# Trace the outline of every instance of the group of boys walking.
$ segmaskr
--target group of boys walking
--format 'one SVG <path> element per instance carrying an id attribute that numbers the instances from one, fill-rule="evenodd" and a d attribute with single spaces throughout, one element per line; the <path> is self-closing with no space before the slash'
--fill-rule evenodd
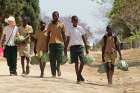
<path id="1" fill-rule="evenodd" d="M 21 57 L 22 73 L 25 74 L 29 74 L 30 70 L 29 68 L 30 58 L 30 48 L 31 38 L 33 38 L 35 42 L 34 53 L 38 56 L 40 57 L 40 68 L 41 72 L 40 77 L 44 77 L 44 71 L 46 63 L 41 61 L 41 56 L 45 53 L 49 51 L 50 66 L 51 68 L 52 77 L 56 77 L 56 75 L 61 76 L 60 62 L 61 64 L 63 57 L 63 55 L 67 56 L 67 50 L 69 46 L 70 48 L 70 55 L 71 63 L 75 63 L 75 68 L 77 79 L 77 83 L 80 83 L 81 81 L 85 81 L 85 80 L 82 74 L 82 71 L 85 63 L 84 60 L 85 53 L 89 55 L 89 51 L 85 37 L 85 30 L 79 25 L 78 24 L 78 17 L 76 16 L 72 16 L 71 19 L 72 25 L 70 31 L 66 31 L 66 29 L 64 23 L 59 20 L 59 13 L 55 10 L 52 14 L 52 16 L 53 20 L 51 21 L 47 27 L 47 29 L 45 29 L 45 23 L 41 22 L 40 23 L 40 31 L 36 32 L 33 36 L 33 31 L 32 27 L 28 24 L 26 18 L 23 19 L 23 24 L 21 27 L 17 27 L 16 24 L 14 17 L 10 16 L 7 20 L 8 26 L 5 27 L 3 33 L 1 40 L 1 46 L 5 46 L 6 53 L 5 51 L 4 53 L 9 67 L 10 75 L 17 75 L 16 69 L 17 57 L 17 46 L 14 41 L 14 38 L 19 35 L 23 35 L 27 37 L 25 41 L 22 44 L 18 45 L 19 51 Z M 106 64 L 107 69 L 107 73 L 108 83 L 112 85 L 112 78 L 114 71 L 114 63 L 117 56 L 116 55 L 116 51 L 118 50 L 120 55 L 120 59 L 122 59 L 118 40 L 116 36 L 114 35 L 110 26 L 107 27 L 107 32 L 108 32 L 103 38 L 102 58 L 104 63 Z M 27 66 L 25 68 L 25 64 L 24 60 L 26 59 Z"/>

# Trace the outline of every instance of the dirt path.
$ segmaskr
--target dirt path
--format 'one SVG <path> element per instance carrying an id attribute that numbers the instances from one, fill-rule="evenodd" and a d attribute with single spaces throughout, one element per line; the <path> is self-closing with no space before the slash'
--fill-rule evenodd
<path id="1" fill-rule="evenodd" d="M 74 69 L 74 65 L 67 64 L 63 66 L 62 67 L 62 77 L 60 78 L 51 78 L 50 69 L 49 65 L 48 63 L 45 72 L 45 78 L 41 79 L 39 77 L 40 72 L 38 66 L 31 66 L 31 71 L 30 75 L 26 76 L 21 76 L 21 68 L 19 62 L 18 65 L 18 72 L 19 76 L 15 76 L 13 77 L 9 76 L 8 69 L 5 62 L 1 61 L 3 62 L 0 62 L 0 93 L 140 93 L 140 88 L 139 90 L 140 84 L 140 66 L 134 67 L 129 68 L 129 72 L 125 72 L 118 70 L 115 71 L 114 79 L 114 83 L 113 86 L 108 86 L 107 84 L 106 75 L 97 73 L 97 68 L 85 66 L 83 73 L 86 79 L 87 79 L 86 83 L 78 84 L 74 83 L 77 81 L 75 81 L 76 79 Z"/>

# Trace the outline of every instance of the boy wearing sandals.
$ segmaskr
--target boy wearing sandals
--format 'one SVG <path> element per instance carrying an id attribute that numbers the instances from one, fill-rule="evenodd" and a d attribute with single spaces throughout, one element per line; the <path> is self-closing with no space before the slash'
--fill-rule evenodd
<path id="1" fill-rule="evenodd" d="M 80 83 L 81 81 L 85 81 L 85 80 L 82 75 L 82 73 L 81 75 L 84 65 L 84 45 L 85 47 L 86 52 L 88 55 L 88 48 L 86 42 L 85 36 L 85 32 L 83 28 L 82 27 L 78 25 L 78 17 L 76 16 L 72 16 L 71 20 L 72 24 L 72 28 L 70 32 L 69 30 L 67 34 L 67 38 L 65 50 L 66 51 L 69 44 L 70 46 L 70 52 L 71 62 L 74 63 L 75 63 L 75 69 L 77 77 L 77 83 Z M 78 58 L 79 60 L 80 58 L 80 64 L 79 62 Z"/>

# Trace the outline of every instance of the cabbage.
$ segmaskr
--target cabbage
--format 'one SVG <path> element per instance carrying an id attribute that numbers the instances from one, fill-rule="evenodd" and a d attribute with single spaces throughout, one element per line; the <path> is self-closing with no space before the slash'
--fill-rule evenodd
<path id="1" fill-rule="evenodd" d="M 20 35 L 21 36 L 17 36 L 15 39 L 15 44 L 19 44 L 24 42 L 25 41 L 25 37 Z"/>
<path id="2" fill-rule="evenodd" d="M 86 64 L 88 65 L 93 64 L 91 63 L 95 61 L 95 57 L 91 55 L 86 55 L 84 58 L 85 65 Z"/>
<path id="3" fill-rule="evenodd" d="M 123 71 L 128 71 L 128 63 L 124 60 L 120 60 L 117 64 L 117 68 Z"/>

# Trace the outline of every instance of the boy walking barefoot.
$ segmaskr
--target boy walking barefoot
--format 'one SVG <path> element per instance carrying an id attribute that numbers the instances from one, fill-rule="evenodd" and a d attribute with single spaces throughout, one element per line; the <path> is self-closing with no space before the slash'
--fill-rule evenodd
<path id="1" fill-rule="evenodd" d="M 43 78 L 44 76 L 44 71 L 46 63 L 47 62 L 42 62 L 41 58 L 46 51 L 46 42 L 47 36 L 45 36 L 45 23 L 41 22 L 40 23 L 40 31 L 35 33 L 34 37 L 35 41 L 35 45 L 34 50 L 35 54 L 38 54 L 36 55 L 40 57 L 40 68 L 41 72 L 40 77 Z"/>
<path id="2" fill-rule="evenodd" d="M 29 74 L 30 70 L 29 68 L 30 58 L 31 53 L 30 52 L 30 42 L 31 44 L 30 36 L 33 32 L 32 26 L 28 25 L 28 21 L 26 17 L 22 19 L 23 23 L 21 27 L 20 28 L 19 34 L 25 37 L 27 37 L 25 41 L 21 44 L 19 46 L 19 53 L 21 57 L 22 72 L 22 74 Z M 25 59 L 27 64 L 26 65 L 26 71 L 25 68 Z"/>
<path id="3" fill-rule="evenodd" d="M 107 33 L 103 38 L 102 54 L 102 60 L 105 64 L 107 69 L 106 73 L 107 73 L 108 84 L 112 84 L 112 80 L 114 72 L 114 64 L 117 57 L 117 51 L 118 51 L 120 58 L 121 61 L 122 59 L 122 57 L 120 49 L 120 44 L 118 39 L 117 36 L 115 36 L 110 26 L 108 25 L 106 29 Z"/>
<path id="4" fill-rule="evenodd" d="M 84 37 L 85 33 L 84 29 L 80 26 L 78 24 L 78 17 L 76 16 L 72 16 L 71 20 L 72 24 L 72 27 L 70 32 L 69 30 L 67 34 L 67 38 L 65 50 L 66 51 L 69 44 L 70 46 L 70 52 L 71 62 L 74 63 L 75 63 L 75 69 L 77 77 L 77 83 L 80 83 L 80 81 L 85 81 L 85 80 L 82 75 L 82 73 L 81 75 L 84 65 L 84 46 L 85 44 L 85 48 L 87 55 L 88 53 L 88 48 L 86 42 L 85 35 Z M 78 58 L 79 60 L 80 58 L 80 64 L 79 62 Z"/>

